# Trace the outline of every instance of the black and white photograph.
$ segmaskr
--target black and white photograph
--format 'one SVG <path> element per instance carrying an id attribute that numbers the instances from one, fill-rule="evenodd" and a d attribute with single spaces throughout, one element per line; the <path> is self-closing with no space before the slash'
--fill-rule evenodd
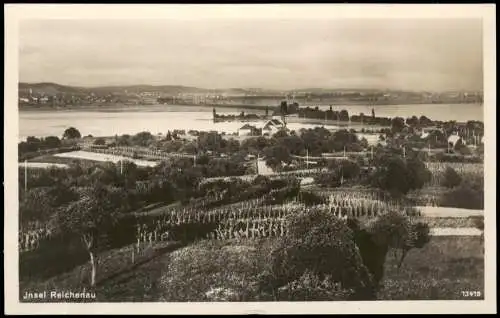
<path id="1" fill-rule="evenodd" d="M 67 312 L 73 303 L 81 314 L 90 306 L 106 303 L 106 313 L 130 313 L 159 303 L 158 313 L 171 314 L 168 305 L 184 305 L 186 313 L 204 305 L 232 305 L 224 312 L 266 313 L 266 304 L 278 309 L 301 303 L 304 314 L 323 306 L 326 313 L 341 313 L 341 303 L 356 311 L 383 304 L 370 312 L 394 311 L 399 301 L 413 301 L 411 312 L 431 310 L 426 301 L 444 301 L 440 312 L 496 312 L 495 98 L 495 6 L 435 5 L 373 5 L 83 5 L 49 6 L 27 4 L 8 7 L 12 20 L 6 20 L 6 51 L 13 62 L 6 71 L 5 102 L 5 277 L 14 280 L 4 291 L 21 312 L 36 312 L 27 305 Z M 126 302 L 128 309 L 117 309 Z"/>

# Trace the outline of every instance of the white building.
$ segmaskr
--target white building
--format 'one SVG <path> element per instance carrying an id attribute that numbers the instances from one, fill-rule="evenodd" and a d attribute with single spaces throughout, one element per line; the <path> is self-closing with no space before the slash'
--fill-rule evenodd
<path id="1" fill-rule="evenodd" d="M 274 134 L 282 129 L 286 128 L 285 127 L 284 123 L 279 119 L 273 118 L 273 119 L 266 121 L 261 127 L 263 136 L 266 133 L 270 135 Z"/>
<path id="2" fill-rule="evenodd" d="M 460 136 L 456 135 L 450 135 L 448 138 L 448 144 L 452 147 L 454 148 L 460 141 L 460 143 L 464 143 L 464 142 Z"/>

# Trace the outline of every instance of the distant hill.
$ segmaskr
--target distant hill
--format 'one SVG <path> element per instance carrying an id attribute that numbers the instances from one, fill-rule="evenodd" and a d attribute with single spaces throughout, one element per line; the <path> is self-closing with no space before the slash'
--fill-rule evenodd
<path id="1" fill-rule="evenodd" d="M 86 89 L 84 88 L 61 85 L 53 83 L 19 83 L 18 87 L 20 95 L 29 94 L 31 88 L 33 94 L 37 94 L 52 95 L 68 93 L 71 94 L 77 94 L 86 93 Z"/>
<path id="2" fill-rule="evenodd" d="M 162 86 L 144 85 L 118 86 L 88 87 L 79 87 L 56 84 L 57 83 L 19 83 L 19 95 L 28 94 L 30 89 L 32 90 L 33 94 L 53 95 L 60 94 L 88 94 L 92 92 L 96 94 L 130 93 L 135 94 L 143 92 L 156 92 L 175 95 L 181 93 L 199 93 L 208 92 L 212 90 L 193 87 L 166 85 Z"/>
<path id="3" fill-rule="evenodd" d="M 163 95 L 194 94 L 201 94 L 205 93 L 214 94 L 224 94 L 235 97 L 244 98 L 253 96 L 262 97 L 282 98 L 286 95 L 293 95 L 298 92 L 316 95 L 326 95 L 334 93 L 338 93 L 350 95 L 353 93 L 361 98 L 366 94 L 385 94 L 389 93 L 392 95 L 422 97 L 424 92 L 416 92 L 396 90 L 366 89 L 350 89 L 318 88 L 306 88 L 290 90 L 281 90 L 257 88 L 241 88 L 211 89 L 174 85 L 140 85 L 118 86 L 84 87 L 71 86 L 44 82 L 46 83 L 19 83 L 19 96 L 27 96 L 31 88 L 34 95 L 44 95 L 48 96 L 59 95 L 87 95 L 91 93 L 98 95 L 112 95 L 137 94 L 146 92 L 155 93 L 159 93 Z M 475 95 L 478 94 L 482 95 L 482 92 L 470 92 Z"/>

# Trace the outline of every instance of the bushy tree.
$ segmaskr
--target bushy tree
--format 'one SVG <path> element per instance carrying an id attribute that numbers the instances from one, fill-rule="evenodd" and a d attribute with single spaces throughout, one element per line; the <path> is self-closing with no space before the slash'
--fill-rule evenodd
<path id="1" fill-rule="evenodd" d="M 360 167 L 358 163 L 354 161 L 348 160 L 341 160 L 338 164 L 338 173 L 345 179 L 353 179 L 359 176 L 360 172 Z"/>
<path id="2" fill-rule="evenodd" d="M 79 139 L 81 138 L 81 134 L 76 128 L 72 127 L 71 127 L 67 129 L 66 129 L 63 134 L 63 139 Z"/>
<path id="3" fill-rule="evenodd" d="M 340 179 L 337 173 L 335 172 L 326 172 L 328 173 L 323 173 L 315 175 L 314 180 L 315 183 L 323 187 L 337 187 L 341 185 L 340 183 Z"/>
<path id="4" fill-rule="evenodd" d="M 405 126 L 405 122 L 404 118 L 400 117 L 396 117 L 392 119 L 391 124 L 391 129 L 393 133 L 398 133 L 402 131 Z"/>
<path id="5" fill-rule="evenodd" d="M 470 181 L 465 181 L 458 186 L 447 192 L 443 194 L 440 200 L 440 206 L 451 207 L 469 209 L 484 209 L 484 186 Z"/>
<path id="6" fill-rule="evenodd" d="M 459 185 L 462 181 L 462 179 L 460 175 L 452 168 L 448 166 L 445 171 L 443 176 L 442 185 L 443 186 L 449 188 L 453 188 Z"/>
<path id="7" fill-rule="evenodd" d="M 264 149 L 263 152 L 266 158 L 266 164 L 273 169 L 276 170 L 282 167 L 282 163 L 288 163 L 292 160 L 291 159 L 290 153 L 287 147 L 276 145 L 278 146 L 271 146 Z"/>
<path id="8" fill-rule="evenodd" d="M 130 135 L 125 134 L 125 135 L 120 136 L 117 141 L 117 145 L 120 146 L 131 146 L 132 144 L 132 139 Z"/>
<path id="9" fill-rule="evenodd" d="M 61 145 L 61 141 L 58 137 L 54 136 L 49 136 L 44 139 L 44 141 L 45 147 L 50 149 L 53 148 L 59 148 Z"/>
<path id="10" fill-rule="evenodd" d="M 133 136 L 132 139 L 133 144 L 143 147 L 147 147 L 151 145 L 155 140 L 155 137 L 149 132 L 143 131 L 145 132 L 141 132 Z"/>
<path id="11" fill-rule="evenodd" d="M 429 170 L 425 166 L 418 158 L 412 158 L 405 160 L 399 157 L 392 155 L 383 155 L 375 161 L 376 170 L 371 176 L 371 182 L 372 186 L 376 187 L 389 192 L 395 195 L 407 194 L 411 189 L 420 189 L 426 182 L 430 180 L 431 175 Z"/>
<path id="12" fill-rule="evenodd" d="M 269 292 L 275 295 L 279 293 L 278 289 L 298 279 L 307 272 L 311 272 L 321 280 L 328 276 L 332 282 L 339 283 L 344 289 L 353 289 L 355 299 L 373 299 L 375 295 L 371 275 L 365 266 L 355 244 L 354 234 L 344 222 L 331 214 L 319 209 L 314 209 L 310 211 L 304 211 L 288 215 L 287 224 L 288 229 L 287 236 L 280 238 L 271 253 L 271 259 L 268 270 L 262 276 L 262 287 L 264 292 Z"/>
<path id="13" fill-rule="evenodd" d="M 126 208 L 122 206 L 123 202 L 122 194 L 104 186 L 98 184 L 89 188 L 78 188 L 79 199 L 62 207 L 58 213 L 58 224 L 63 232 L 74 235 L 79 238 L 88 252 L 91 269 L 90 285 L 94 287 L 96 283 L 97 269 L 97 259 L 96 252 L 101 248 L 109 228 L 117 222 L 119 214 Z"/>
<path id="14" fill-rule="evenodd" d="M 96 139 L 95 139 L 93 144 L 96 145 L 105 145 L 105 141 L 104 138 L 98 138 Z"/>

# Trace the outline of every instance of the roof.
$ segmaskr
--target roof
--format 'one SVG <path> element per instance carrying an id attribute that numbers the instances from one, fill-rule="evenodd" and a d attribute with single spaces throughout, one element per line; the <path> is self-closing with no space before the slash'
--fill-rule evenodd
<path id="1" fill-rule="evenodd" d="M 275 127 L 284 127 L 284 123 L 280 120 L 276 119 L 274 119 L 267 121 L 264 125 L 264 127 L 274 126 Z"/>
<path id="2" fill-rule="evenodd" d="M 461 137 L 457 135 L 452 135 L 448 137 L 448 143 L 452 143 L 454 146 L 460 139 L 461 141 Z"/>
<path id="3" fill-rule="evenodd" d="M 238 129 L 243 130 L 250 129 L 250 130 L 254 129 L 258 129 L 256 127 L 248 124 L 246 124 L 244 125 Z"/>

